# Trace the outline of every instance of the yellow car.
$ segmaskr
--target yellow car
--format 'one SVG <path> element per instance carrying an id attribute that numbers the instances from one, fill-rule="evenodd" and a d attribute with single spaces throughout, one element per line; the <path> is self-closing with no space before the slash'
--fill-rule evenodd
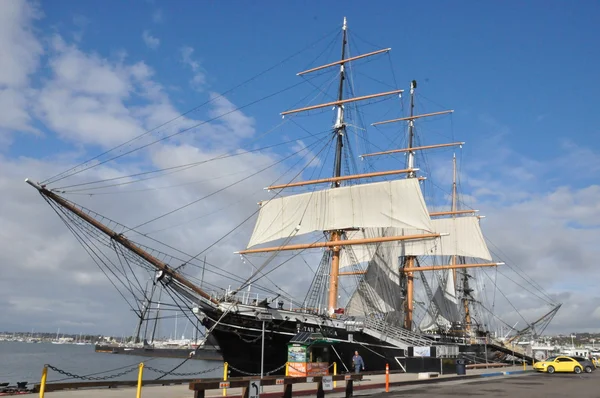
<path id="1" fill-rule="evenodd" d="M 536 371 L 552 374 L 556 372 L 573 372 L 578 374 L 583 372 L 589 373 L 593 370 L 590 362 L 588 365 L 587 361 L 583 363 L 567 356 L 554 356 L 548 358 L 544 361 L 535 363 L 533 367 Z"/>

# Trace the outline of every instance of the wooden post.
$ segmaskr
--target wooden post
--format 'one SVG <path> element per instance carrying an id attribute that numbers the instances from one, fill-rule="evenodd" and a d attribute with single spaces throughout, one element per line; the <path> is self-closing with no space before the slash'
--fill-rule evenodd
<path id="1" fill-rule="evenodd" d="M 44 365 L 41 378 L 40 385 L 39 397 L 42 398 L 44 398 L 46 381 L 47 379 L 48 365 Z"/>
<path id="2" fill-rule="evenodd" d="M 136 398 L 141 398 L 142 389 L 142 385 L 143 373 L 144 364 L 142 361 L 139 365 L 138 380 L 137 387 Z"/>
<path id="3" fill-rule="evenodd" d="M 325 396 L 325 394 L 323 388 L 323 384 L 322 379 L 318 382 L 317 393 L 317 398 L 324 398 Z"/>
<path id="4" fill-rule="evenodd" d="M 348 398 L 352 397 L 353 395 L 353 381 L 351 378 L 346 381 L 346 386 L 345 397 Z"/>
<path id="5" fill-rule="evenodd" d="M 292 390 L 293 384 L 285 384 L 284 387 L 284 391 L 283 398 L 292 398 Z"/>

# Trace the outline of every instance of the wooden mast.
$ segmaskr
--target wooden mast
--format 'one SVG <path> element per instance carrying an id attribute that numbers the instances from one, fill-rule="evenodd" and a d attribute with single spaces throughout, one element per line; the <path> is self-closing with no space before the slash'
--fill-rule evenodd
<path id="1" fill-rule="evenodd" d="M 457 182 L 456 157 L 454 153 L 453 158 L 453 173 L 452 196 L 452 205 L 451 203 L 452 218 L 456 218 L 457 206 Z M 456 269 L 452 269 L 454 287 L 456 290 Z M 456 265 L 457 256 L 453 254 L 451 264 Z"/>
<path id="2" fill-rule="evenodd" d="M 65 199 L 44 187 L 27 179 L 24 181 L 37 189 L 41 194 L 74 214 L 116 242 L 154 266 L 159 271 L 163 277 L 167 275 L 189 289 L 205 299 L 215 304 L 219 303 L 209 294 L 179 274 L 165 263 L 139 247 L 123 235 L 116 232 L 84 212 Z"/>
<path id="3" fill-rule="evenodd" d="M 404 327 L 408 330 L 412 330 L 413 311 L 414 291 L 414 272 L 406 272 L 407 292 L 405 299 L 405 312 Z M 407 169 L 412 169 L 414 166 L 414 152 L 410 150 L 413 146 L 414 136 L 414 94 L 417 84 L 416 80 L 412 80 L 410 87 L 410 116 L 408 119 L 409 128 L 408 149 Z M 413 269 L 415 265 L 415 256 L 407 256 L 405 259 L 403 268 Z M 407 173 L 407 178 L 415 178 L 415 173 Z"/>
<path id="4" fill-rule="evenodd" d="M 335 133 L 337 136 L 334 169 L 334 177 L 341 177 L 343 138 L 345 132 L 343 94 L 343 89 L 345 78 L 345 65 L 347 37 L 347 22 L 345 16 L 342 28 L 343 32 L 340 69 L 340 74 L 338 90 L 338 96 L 337 115 L 335 127 Z M 340 252 L 341 246 L 332 246 L 332 259 L 330 269 L 328 308 L 328 313 L 333 316 L 337 307 L 339 275 Z M 340 240 L 341 231 L 332 231 L 330 237 L 330 242 L 336 242 Z M 337 188 L 341 186 L 341 181 L 337 180 L 332 182 L 332 188 Z"/>

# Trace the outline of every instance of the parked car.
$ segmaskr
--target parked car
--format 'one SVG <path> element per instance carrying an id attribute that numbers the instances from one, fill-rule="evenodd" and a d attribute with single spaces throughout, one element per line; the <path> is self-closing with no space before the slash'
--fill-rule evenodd
<path id="1" fill-rule="evenodd" d="M 573 372 L 578 374 L 583 372 L 590 373 L 595 369 L 594 364 L 590 361 L 582 357 L 556 356 L 552 356 L 543 361 L 535 363 L 533 367 L 536 371 L 552 374 L 556 372 Z"/>

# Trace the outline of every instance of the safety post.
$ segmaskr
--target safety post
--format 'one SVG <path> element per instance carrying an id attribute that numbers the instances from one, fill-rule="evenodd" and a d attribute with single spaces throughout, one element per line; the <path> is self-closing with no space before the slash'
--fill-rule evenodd
<path id="1" fill-rule="evenodd" d="M 337 362 L 334 362 L 333 365 L 333 375 L 336 376 L 337 374 Z M 333 381 L 333 387 L 336 388 L 337 386 L 337 382 L 335 381 Z"/>
<path id="2" fill-rule="evenodd" d="M 224 367 L 223 380 L 226 381 L 227 381 L 228 373 L 228 362 L 224 362 Z M 223 397 L 227 396 L 227 390 L 225 387 L 222 391 L 222 395 Z"/>
<path id="3" fill-rule="evenodd" d="M 289 376 L 289 362 L 286 362 L 285 369 L 285 376 Z"/>
<path id="4" fill-rule="evenodd" d="M 137 389 L 136 398 L 141 398 L 142 386 L 143 372 L 144 364 L 142 361 L 139 365 L 138 378 Z"/>
<path id="5" fill-rule="evenodd" d="M 389 364 L 386 363 L 385 380 L 385 391 L 388 392 L 389 392 Z"/>
<path id="6" fill-rule="evenodd" d="M 526 369 L 527 364 L 525 359 L 523 359 L 523 370 L 527 370 Z"/>
<path id="7" fill-rule="evenodd" d="M 44 365 L 41 378 L 40 385 L 39 397 L 42 398 L 44 398 L 46 381 L 47 379 L 48 365 Z"/>

